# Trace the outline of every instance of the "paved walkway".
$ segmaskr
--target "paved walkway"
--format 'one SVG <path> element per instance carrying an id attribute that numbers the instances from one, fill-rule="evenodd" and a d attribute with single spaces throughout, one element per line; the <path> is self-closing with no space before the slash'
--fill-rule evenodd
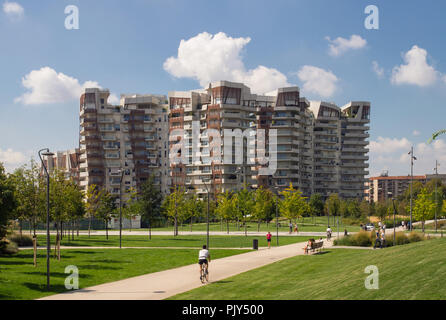
<path id="1" fill-rule="evenodd" d="M 51 296 L 41 299 L 44 300 L 159 300 L 203 286 L 199 279 L 199 273 L 198 264 L 194 264 L 177 268 L 149 274 L 78 290 Z M 254 269 L 291 257 L 304 254 L 303 249 L 306 243 L 298 243 L 279 247 L 261 248 L 260 250 L 219 259 L 211 261 L 209 269 L 210 271 L 210 282 L 216 282 L 241 273 Z M 332 246 L 332 242 L 324 241 L 324 248 L 328 248 Z"/>

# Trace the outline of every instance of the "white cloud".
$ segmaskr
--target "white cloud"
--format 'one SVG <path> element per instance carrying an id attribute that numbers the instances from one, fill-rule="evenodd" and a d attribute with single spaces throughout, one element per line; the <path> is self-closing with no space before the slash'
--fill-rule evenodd
<path id="1" fill-rule="evenodd" d="M 108 103 L 114 105 L 118 105 L 120 103 L 120 99 L 116 94 L 112 93 L 111 93 L 108 98 Z"/>
<path id="2" fill-rule="evenodd" d="M 389 170 L 389 175 L 406 175 L 410 174 L 410 158 L 409 151 L 414 144 L 414 155 L 417 159 L 414 163 L 414 175 L 431 174 L 435 165 L 435 159 L 446 165 L 446 144 L 444 140 L 438 139 L 431 144 L 421 143 L 416 144 L 406 138 L 386 138 L 380 137 L 375 141 L 370 141 L 370 175 L 373 176 L 379 175 L 384 170 Z"/>
<path id="3" fill-rule="evenodd" d="M 327 98 L 332 96 L 338 88 L 336 84 L 339 80 L 331 71 L 327 71 L 321 68 L 313 66 L 305 65 L 296 73 L 299 79 L 304 83 L 302 88 L 305 94 L 311 93 L 316 94 L 324 98 Z"/>
<path id="4" fill-rule="evenodd" d="M 412 134 L 415 136 L 419 136 L 421 134 L 418 130 L 414 130 Z"/>
<path id="5" fill-rule="evenodd" d="M 427 56 L 428 54 L 426 50 L 415 45 L 403 56 L 405 64 L 393 67 L 391 82 L 397 85 L 409 84 L 424 87 L 434 84 L 437 80 L 440 73 L 427 63 Z"/>
<path id="6" fill-rule="evenodd" d="M 331 38 L 329 37 L 324 38 L 330 43 L 329 46 L 329 54 L 336 57 L 341 55 L 346 52 L 350 50 L 357 50 L 365 47 L 367 43 L 367 41 L 360 36 L 358 35 L 353 35 L 348 39 L 340 37 L 339 37 L 333 40 L 329 39 Z"/>
<path id="7" fill-rule="evenodd" d="M 384 77 L 384 68 L 380 67 L 377 61 L 373 61 L 372 64 L 372 69 L 375 73 L 380 79 Z"/>
<path id="8" fill-rule="evenodd" d="M 3 12 L 13 19 L 19 19 L 23 17 L 24 15 L 24 8 L 19 4 L 15 2 L 9 2 L 7 1 L 3 3 Z"/>
<path id="9" fill-rule="evenodd" d="M 83 89 L 92 87 L 101 88 L 97 82 L 91 81 L 87 81 L 82 84 L 80 84 L 78 80 L 62 73 L 58 73 L 53 69 L 49 67 L 44 67 L 39 70 L 33 70 L 22 79 L 22 84 L 28 91 L 21 96 L 15 99 L 15 103 L 22 103 L 26 105 L 35 105 L 49 103 L 62 103 L 78 99 Z"/>
<path id="10" fill-rule="evenodd" d="M 177 57 L 170 57 L 165 61 L 163 66 L 165 70 L 175 77 L 180 78 L 186 77 L 196 79 L 202 87 L 206 87 L 211 81 L 225 80 L 245 83 L 252 89 L 253 93 L 264 93 L 282 87 L 291 86 L 287 81 L 287 77 L 276 69 L 263 66 L 259 66 L 247 71 L 242 60 L 242 52 L 245 46 L 250 42 L 251 38 L 233 38 L 222 32 L 213 35 L 206 32 L 203 32 L 187 40 L 181 40 L 178 50 Z"/>
<path id="11" fill-rule="evenodd" d="M 3 151 L 0 147 L 0 163 L 3 163 L 5 169 L 9 172 L 13 171 L 14 169 L 24 164 L 27 160 L 25 155 L 21 152 L 15 151 L 11 148 L 4 150 Z"/>

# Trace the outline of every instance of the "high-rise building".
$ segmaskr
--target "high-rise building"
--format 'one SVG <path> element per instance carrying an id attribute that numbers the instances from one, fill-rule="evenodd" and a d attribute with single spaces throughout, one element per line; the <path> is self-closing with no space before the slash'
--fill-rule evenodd
<path id="1" fill-rule="evenodd" d="M 45 157 L 44 161 L 45 165 L 48 169 L 49 172 L 53 172 L 55 170 L 62 172 L 67 180 L 72 179 L 75 183 L 79 184 L 79 171 L 80 151 L 76 148 L 77 149 L 62 151 L 57 151 L 53 156 L 49 157 Z"/>
<path id="2" fill-rule="evenodd" d="M 80 184 L 85 190 L 91 185 L 96 185 L 109 191 L 116 196 L 123 194 L 131 188 L 138 189 L 152 174 L 156 183 L 162 192 L 168 193 L 168 147 L 167 142 L 168 118 L 166 97 L 162 95 L 121 95 L 119 106 L 108 104 L 109 91 L 94 88 L 84 90 L 80 99 L 80 159 L 79 174 Z M 124 173 L 122 183 L 120 171 Z"/>
<path id="3" fill-rule="evenodd" d="M 261 185 L 275 190 L 282 190 L 291 184 L 308 196 L 314 193 L 320 193 L 325 199 L 331 193 L 336 193 L 345 198 L 364 198 L 365 177 L 368 173 L 367 153 L 370 107 L 369 102 L 352 102 L 341 108 L 331 103 L 321 102 L 311 102 L 301 97 L 298 87 L 281 88 L 266 95 L 251 94 L 250 88 L 243 84 L 224 81 L 209 84 L 209 88 L 184 92 L 169 92 L 169 134 L 178 129 L 183 129 L 185 148 L 184 162 L 180 164 L 171 163 L 172 185 L 181 185 L 202 195 L 211 192 L 222 192 L 241 189 L 244 183 L 255 188 Z M 272 130 L 277 130 L 276 150 L 272 149 L 269 155 L 276 156 L 277 166 L 272 174 L 261 174 L 262 165 L 258 163 L 259 151 L 268 153 Z M 224 144 L 224 137 L 229 134 L 243 137 L 242 149 L 237 149 L 237 138 L 232 145 L 232 160 L 221 163 L 214 162 L 211 158 L 213 153 L 220 152 L 222 160 L 231 147 Z M 266 147 L 251 139 L 256 129 L 265 129 Z M 208 137 L 207 129 L 215 129 L 221 137 L 216 147 L 215 140 Z M 193 138 L 195 131 L 201 136 L 196 143 Z M 257 155 L 248 147 L 256 144 Z M 193 156 L 205 156 L 201 161 L 196 161 Z M 229 130 L 241 129 L 238 133 Z M 171 149 L 176 144 L 171 142 Z"/>

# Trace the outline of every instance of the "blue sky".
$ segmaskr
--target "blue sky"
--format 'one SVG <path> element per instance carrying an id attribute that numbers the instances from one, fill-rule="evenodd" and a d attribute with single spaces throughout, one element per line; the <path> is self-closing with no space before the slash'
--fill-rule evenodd
<path id="1" fill-rule="evenodd" d="M 172 90 L 187 90 L 201 87 L 200 82 L 208 80 L 203 74 L 228 75 L 217 70 L 208 71 L 212 63 L 200 60 L 194 71 L 182 70 L 181 74 L 169 71 L 165 64 L 168 58 L 173 57 L 175 66 L 182 62 L 177 56 L 181 39 L 190 44 L 219 47 L 215 35 L 221 32 L 236 57 L 228 62 L 241 63 L 244 75 L 256 83 L 264 84 L 254 71 L 260 66 L 266 67 L 268 72 L 274 69 L 289 84 L 297 85 L 308 99 L 333 101 L 341 106 L 351 100 L 366 100 L 372 102 L 370 169 L 372 176 L 387 168 L 390 174 L 407 175 L 410 169 L 407 153 L 413 143 L 419 159 L 415 167 L 416 174 L 430 173 L 437 159 L 446 166 L 446 144 L 441 140 L 432 145 L 425 144 L 432 132 L 445 127 L 446 69 L 444 36 L 446 3 L 438 0 L 412 1 L 345 0 L 335 1 L 239 1 L 105 0 L 34 1 L 30 0 L 8 1 L 19 5 L 24 11 L 4 10 L 6 1 L 0 0 L 0 37 L 1 41 L 0 60 L 0 161 L 4 162 L 9 170 L 26 161 L 44 146 L 58 151 L 76 147 L 78 143 L 78 99 L 64 96 L 56 102 L 22 98 L 32 89 L 24 87 L 23 78 L 45 67 L 79 82 L 79 87 L 87 81 L 92 81 L 118 95 L 122 93 L 152 93 L 165 94 Z M 335 39 L 351 40 L 354 34 L 367 43 L 358 47 L 346 47 L 345 51 L 336 56 L 330 53 L 330 44 L 339 46 Z M 79 9 L 79 30 L 67 30 L 64 25 L 65 17 L 64 10 L 67 5 L 76 5 Z M 379 10 L 379 30 L 368 30 L 363 26 L 367 15 L 363 12 L 367 5 L 376 5 Z M 311 83 L 315 70 L 336 79 L 320 88 L 322 82 Z M 38 89 L 51 91 L 53 82 L 38 77 Z M 235 49 L 231 45 L 241 38 L 244 43 Z M 374 60 L 382 73 L 378 75 L 373 69 Z M 185 62 L 196 62 L 197 57 L 192 54 Z M 310 74 L 302 73 L 304 66 L 310 66 Z M 208 39 L 198 36 L 208 32 Z M 405 59 L 413 56 L 412 65 Z"/>

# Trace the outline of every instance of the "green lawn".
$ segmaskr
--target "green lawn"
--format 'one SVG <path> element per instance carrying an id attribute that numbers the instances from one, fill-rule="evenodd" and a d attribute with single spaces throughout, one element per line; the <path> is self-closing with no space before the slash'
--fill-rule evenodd
<path id="1" fill-rule="evenodd" d="M 176 237 L 172 236 L 153 236 L 151 241 L 148 236 L 126 235 L 122 237 L 122 247 L 188 247 L 199 248 L 206 243 L 206 235 L 181 235 Z M 253 243 L 253 239 L 259 239 L 259 247 L 267 246 L 266 236 L 210 236 L 210 248 L 251 248 Z M 80 235 L 78 238 L 76 235 L 74 241 L 68 239 L 68 237 L 64 237 L 61 242 L 61 245 L 68 246 L 108 247 L 109 246 L 119 246 L 119 236 L 110 236 L 108 241 L 105 236 L 92 235 L 89 239 L 88 235 Z M 279 245 L 285 245 L 294 243 L 307 241 L 309 237 L 295 236 L 283 236 L 279 238 Z M 38 235 L 38 242 L 39 246 L 46 246 L 46 235 Z M 276 246 L 276 239 L 273 233 L 272 246 Z M 55 236 L 51 235 L 51 243 L 55 244 Z"/>
<path id="2" fill-rule="evenodd" d="M 230 299 L 257 300 L 334 299 L 357 299 L 361 300 L 376 299 L 402 300 L 417 299 L 446 299 L 446 239 L 436 239 L 376 251 L 370 250 L 331 249 L 320 255 L 299 256 L 285 260 L 238 275 L 176 296 L 171 299 L 212 300 L 226 300 Z M 364 281 L 368 275 L 363 272 L 368 265 L 376 265 L 379 269 L 379 290 L 369 290 L 365 288 Z"/>
<path id="3" fill-rule="evenodd" d="M 51 258 L 51 292 L 46 292 L 46 257 L 44 251 L 39 251 L 38 258 L 38 267 L 34 268 L 32 250 L 24 250 L 11 257 L 0 257 L 0 299 L 13 299 L 17 300 L 34 299 L 66 291 L 64 284 L 65 279 L 68 275 L 64 273 L 66 265 L 76 265 L 79 269 L 79 287 L 83 288 L 136 276 L 160 271 L 196 263 L 197 257 L 197 250 L 189 249 L 134 249 L 78 250 L 61 250 L 61 262 Z M 249 250 L 212 250 L 212 256 L 216 259 L 246 252 Z"/>
<path id="4" fill-rule="evenodd" d="M 312 218 L 308 217 L 306 218 L 302 218 L 298 220 L 298 227 L 300 232 L 326 232 L 328 222 L 326 217 L 318 217 Z M 227 226 L 226 221 L 222 223 L 210 223 L 210 231 L 214 231 L 227 232 Z M 276 227 L 275 223 L 260 223 L 260 232 L 276 232 Z M 359 226 L 343 225 L 340 218 L 339 225 L 340 232 L 346 228 L 350 232 L 354 232 L 359 231 Z M 231 222 L 229 225 L 229 232 L 244 232 L 244 228 L 241 224 L 239 228 L 235 222 Z M 192 231 L 206 231 L 207 227 L 206 223 L 194 223 L 192 226 Z M 247 222 L 247 232 L 259 232 L 258 224 L 254 222 Z M 281 225 L 279 229 L 280 232 L 289 232 L 289 226 L 288 228 L 289 221 L 284 220 L 280 220 Z M 173 226 L 171 225 L 166 227 L 154 228 L 153 231 L 173 231 Z M 179 231 L 191 231 L 190 224 L 179 225 Z M 331 217 L 330 222 L 332 229 L 336 231 L 337 225 Z M 137 229 L 140 230 L 148 230 L 146 229 Z"/>

